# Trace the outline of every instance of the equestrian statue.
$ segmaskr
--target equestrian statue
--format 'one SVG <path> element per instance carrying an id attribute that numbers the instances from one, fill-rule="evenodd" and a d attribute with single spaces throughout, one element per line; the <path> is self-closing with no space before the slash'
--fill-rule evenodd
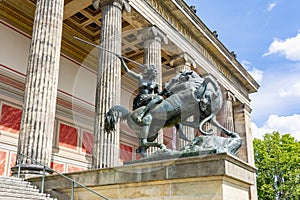
<path id="1" fill-rule="evenodd" d="M 128 125 L 135 133 L 139 139 L 139 147 L 137 152 L 143 157 L 146 157 L 146 149 L 150 147 L 159 147 L 161 150 L 166 148 L 164 144 L 153 142 L 157 137 L 159 130 L 166 127 L 171 127 L 180 123 L 189 127 L 198 128 L 201 133 L 205 135 L 212 135 L 213 131 L 211 130 L 207 131 L 203 130 L 203 125 L 208 122 L 222 130 L 222 132 L 229 136 L 233 136 L 237 137 L 237 134 L 226 129 L 217 122 L 214 117 L 221 110 L 222 104 L 222 94 L 217 82 L 211 75 L 207 75 L 203 78 L 193 71 L 186 72 L 183 72 L 172 78 L 166 85 L 163 91 L 159 94 L 145 106 L 142 106 L 130 112 L 125 108 L 119 105 L 114 106 L 105 114 L 105 131 L 108 133 L 115 130 L 115 124 L 122 120 L 127 120 Z M 194 122 L 187 121 L 187 119 L 193 115 Z M 162 98 L 162 96 L 166 96 L 166 98 Z"/>
<path id="2" fill-rule="evenodd" d="M 204 135 L 210 136 L 215 132 L 211 129 L 206 132 L 203 128 L 204 124 L 208 122 L 212 125 L 220 129 L 225 134 L 232 138 L 209 137 L 211 138 L 196 137 L 186 146 L 182 152 L 186 152 L 193 151 L 200 148 L 208 149 L 215 145 L 215 152 L 227 152 L 232 154 L 236 154 L 242 143 L 240 136 L 236 133 L 228 130 L 218 123 L 215 117 L 222 107 L 222 95 L 221 90 L 215 78 L 211 75 L 200 77 L 196 72 L 192 71 L 182 72 L 175 76 L 167 83 L 162 91 L 158 93 L 158 86 L 155 80 L 157 73 L 156 66 L 145 66 L 113 52 L 79 38 L 75 37 L 73 38 L 112 54 L 118 57 L 124 70 L 132 77 L 138 80 L 139 92 L 133 103 L 133 110 L 131 113 L 125 108 L 119 105 L 113 106 L 105 115 L 104 130 L 109 133 L 115 130 L 115 124 L 123 120 L 127 120 L 128 125 L 135 133 L 139 139 L 139 147 L 136 152 L 146 158 L 146 150 L 150 147 L 158 147 L 161 149 L 166 149 L 165 145 L 153 141 L 158 137 L 158 133 L 162 128 L 175 126 L 180 138 L 184 140 L 189 141 L 182 129 L 182 125 L 190 127 L 196 128 Z M 142 67 L 146 68 L 143 74 L 136 74 L 128 68 L 124 59 Z M 193 116 L 193 122 L 187 120 L 187 119 Z M 96 0 L 93 2 L 96 4 L 100 1 Z"/>

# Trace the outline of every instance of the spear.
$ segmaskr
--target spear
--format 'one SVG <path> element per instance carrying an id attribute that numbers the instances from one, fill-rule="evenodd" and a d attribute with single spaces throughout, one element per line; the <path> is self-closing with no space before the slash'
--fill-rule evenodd
<path id="1" fill-rule="evenodd" d="M 144 68 L 145 66 L 128 58 L 127 58 L 116 53 L 106 49 L 100 46 L 90 42 L 84 40 L 75 36 L 74 35 L 74 39 L 78 40 L 82 42 L 90 45 L 103 50 L 116 56 L 119 58 L 121 57 L 122 58 L 125 60 L 129 61 L 135 64 Z"/>

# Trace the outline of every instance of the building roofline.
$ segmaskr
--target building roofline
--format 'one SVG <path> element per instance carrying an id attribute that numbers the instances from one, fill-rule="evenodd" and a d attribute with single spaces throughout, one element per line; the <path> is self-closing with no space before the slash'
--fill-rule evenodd
<path id="1" fill-rule="evenodd" d="M 219 58 L 233 73 L 241 82 L 246 83 L 245 86 L 249 92 L 249 93 L 253 93 L 258 91 L 259 85 L 250 74 L 230 52 L 218 38 L 214 36 L 212 32 L 202 21 L 195 13 L 186 3 L 184 0 L 171 0 L 177 8 L 181 11 L 191 24 L 193 26 L 200 32 L 194 34 L 196 35 L 200 35 L 200 34 L 206 38 L 206 39 L 216 51 L 214 51 L 215 56 Z"/>

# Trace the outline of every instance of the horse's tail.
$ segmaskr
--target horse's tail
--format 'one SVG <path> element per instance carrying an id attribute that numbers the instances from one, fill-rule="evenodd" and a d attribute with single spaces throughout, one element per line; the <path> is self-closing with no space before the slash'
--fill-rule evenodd
<path id="1" fill-rule="evenodd" d="M 109 133 L 113 131 L 115 131 L 115 124 L 119 122 L 120 121 L 126 120 L 130 113 L 127 109 L 121 106 L 117 105 L 112 107 L 111 107 L 109 111 L 105 114 L 104 128 L 107 133 Z"/>
<path id="2" fill-rule="evenodd" d="M 199 125 L 198 130 L 205 135 L 211 135 L 213 134 L 213 130 L 211 129 L 207 132 L 208 131 L 204 131 L 202 127 L 203 127 L 205 123 L 210 121 L 215 115 L 216 114 L 212 113 L 210 115 L 203 120 L 202 121 Z"/>
<path id="3" fill-rule="evenodd" d="M 212 101 L 212 112 L 216 113 L 219 112 L 222 107 L 223 102 L 221 90 L 219 85 L 218 84 L 217 80 L 210 74 L 209 74 L 204 77 L 204 80 L 206 84 L 207 86 L 209 82 L 210 83 L 211 83 L 213 87 L 214 91 L 211 92 L 213 92 Z"/>

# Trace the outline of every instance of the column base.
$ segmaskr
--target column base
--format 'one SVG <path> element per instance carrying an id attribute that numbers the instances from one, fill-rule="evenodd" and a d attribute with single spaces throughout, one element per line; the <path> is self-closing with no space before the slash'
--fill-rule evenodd
<path id="1" fill-rule="evenodd" d="M 43 175 L 44 171 L 44 167 L 39 165 L 29 164 L 22 164 L 21 166 L 17 165 L 11 168 L 12 174 L 12 176 L 17 177 L 19 173 L 20 177 L 21 178 L 28 178 Z M 46 168 L 45 169 L 45 173 L 46 175 L 54 173 L 53 172 L 53 171 Z M 19 167 L 20 169 L 20 175 L 19 172 Z"/>

